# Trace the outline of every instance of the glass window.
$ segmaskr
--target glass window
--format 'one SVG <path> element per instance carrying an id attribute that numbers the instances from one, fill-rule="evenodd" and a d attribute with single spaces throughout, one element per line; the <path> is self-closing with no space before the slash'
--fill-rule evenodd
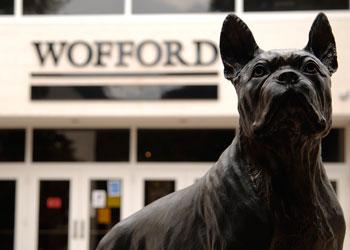
<path id="1" fill-rule="evenodd" d="M 331 129 L 330 133 L 322 140 L 322 158 L 324 162 L 344 162 L 345 160 L 345 144 L 344 140 L 345 136 L 344 129 Z"/>
<path id="2" fill-rule="evenodd" d="M 330 182 L 336 194 L 338 194 L 338 190 L 336 189 L 338 189 L 338 185 L 336 184 L 338 184 L 336 180 L 331 180 Z"/>
<path id="3" fill-rule="evenodd" d="M 171 180 L 146 180 L 145 183 L 145 200 L 144 202 L 145 206 L 162 197 L 175 191 L 175 181 Z"/>
<path id="4" fill-rule="evenodd" d="M 235 134 L 233 129 L 140 129 L 138 132 L 138 161 L 147 162 L 164 162 L 168 161 L 183 162 L 193 162 L 197 161 L 204 162 L 215 162 L 221 154 L 231 143 Z"/>
<path id="5" fill-rule="evenodd" d="M 299 10 L 310 10 L 343 9 L 349 9 L 349 0 L 307 0 L 309 1 L 303 0 L 266 0 L 262 1 L 258 0 L 244 0 L 244 11 L 276 11 Z"/>
<path id="6" fill-rule="evenodd" d="M 189 0 L 185 1 L 171 0 L 133 0 L 132 4 L 133 8 L 133 12 L 138 14 L 151 13 L 193 13 L 208 12 L 223 11 L 230 12 L 234 11 L 234 0 Z"/>
<path id="7" fill-rule="evenodd" d="M 23 129 L 0 129 L 0 162 L 15 162 L 24 161 L 25 141 L 25 130 Z"/>
<path id="8" fill-rule="evenodd" d="M 118 179 L 110 179 L 108 180 L 95 180 L 91 181 L 90 210 L 90 250 L 96 249 L 97 245 L 102 238 L 116 223 L 120 221 L 121 199 L 121 181 Z"/>
<path id="9" fill-rule="evenodd" d="M 57 250 L 68 249 L 68 232 L 69 210 L 69 181 L 59 180 L 61 181 L 48 181 L 40 181 L 40 188 L 39 221 L 39 239 L 38 248 L 39 250 L 44 249 Z"/>
<path id="10" fill-rule="evenodd" d="M 98 162 L 129 161 L 129 130 L 125 129 L 100 129 L 96 130 L 60 129 L 38 129 L 34 131 L 34 137 L 33 160 L 39 162 L 58 162 L 63 161 L 67 162 L 78 161 L 96 161 Z"/>
<path id="11" fill-rule="evenodd" d="M 124 12 L 124 1 L 122 0 L 66 0 L 23 0 L 23 8 L 24 14 L 87 14 L 119 14 Z"/>
<path id="12" fill-rule="evenodd" d="M 126 100 L 189 100 L 193 99 L 214 100 L 218 99 L 218 85 L 180 85 L 136 86 L 125 86 L 121 85 L 117 86 L 104 86 L 31 86 L 31 99 L 34 100 L 107 100 L 117 100 L 121 101 Z"/>
<path id="13" fill-rule="evenodd" d="M 0 15 L 2 15 L 13 14 L 14 12 L 14 0 L 1 0 L 0 3 Z"/>
<path id="14" fill-rule="evenodd" d="M 16 185 L 15 181 L 5 180 L 7 181 L 1 180 L 0 183 L 0 201 L 1 199 L 0 206 L 0 243 L 1 249 L 10 250 L 14 249 L 14 235 L 15 213 L 15 185 Z"/>

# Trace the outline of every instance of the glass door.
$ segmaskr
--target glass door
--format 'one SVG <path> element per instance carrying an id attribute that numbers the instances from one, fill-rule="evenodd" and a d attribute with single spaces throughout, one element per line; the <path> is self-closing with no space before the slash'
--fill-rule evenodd
<path id="1" fill-rule="evenodd" d="M 25 168 L 24 164 L 8 164 L 0 166 L 0 248 L 6 250 L 14 250 L 21 249 L 30 241 L 26 233 L 28 230 L 28 222 L 26 219 L 28 214 L 26 214 L 24 198 L 25 196 L 23 192 L 26 189 L 24 176 Z"/>
<path id="2" fill-rule="evenodd" d="M 95 250 L 97 245 L 104 235 L 117 223 L 122 219 L 125 218 L 133 205 L 132 183 L 130 181 L 130 164 L 106 164 L 98 166 L 84 166 L 84 175 L 81 176 L 83 185 L 81 203 L 84 207 L 80 220 L 84 227 L 85 231 L 83 233 L 81 249 Z"/>
<path id="3" fill-rule="evenodd" d="M 196 179 L 203 175 L 206 171 L 207 167 L 203 167 L 203 164 L 164 164 L 162 163 L 152 164 L 108 163 L 100 164 L 82 165 L 79 176 L 81 179 L 82 187 L 79 201 L 83 207 L 80 211 L 80 215 L 77 219 L 84 230 L 83 232 L 78 227 L 81 242 L 80 249 L 85 250 L 94 250 L 101 239 L 115 224 L 141 209 L 150 203 L 163 196 L 188 186 L 194 183 Z"/>
<path id="4" fill-rule="evenodd" d="M 38 249 L 45 249 L 60 250 L 67 249 L 68 244 L 68 240 L 70 212 L 70 192 L 71 184 L 69 179 L 48 180 L 44 178 L 40 180 L 39 187 L 39 211 L 38 234 Z"/>
<path id="5" fill-rule="evenodd" d="M 2 180 L 0 176 L 0 201 L 4 201 L 0 203 L 0 241 L 1 249 L 8 250 L 13 250 L 15 246 L 15 218 L 16 212 L 15 214 L 16 202 L 16 189 L 17 179 L 3 179 Z"/>
<path id="6" fill-rule="evenodd" d="M 37 191 L 35 206 L 36 216 L 35 226 L 36 236 L 36 245 L 34 249 L 39 250 L 77 250 L 81 249 L 81 235 L 83 230 L 79 220 L 81 205 L 81 181 L 75 166 L 58 165 L 56 166 L 36 166 L 35 183 Z"/>
<path id="7" fill-rule="evenodd" d="M 113 226 L 115 224 L 121 220 L 121 212 L 122 196 L 121 198 L 122 180 L 116 176 L 115 178 L 111 177 L 112 178 L 96 179 L 89 179 L 90 184 L 89 207 L 89 222 L 90 224 L 89 229 L 90 231 L 88 239 L 89 243 L 89 249 L 93 250 L 96 249 L 98 243 L 102 238 Z"/>
<path id="8" fill-rule="evenodd" d="M 95 129 L 71 128 L 39 128 L 33 130 L 33 166 L 37 180 L 36 184 L 38 187 L 37 194 L 37 246 L 33 249 L 40 250 L 53 250 L 70 249 L 79 250 L 94 249 L 101 238 L 123 215 L 123 189 L 129 158 L 129 129 L 109 129 L 99 128 Z"/>

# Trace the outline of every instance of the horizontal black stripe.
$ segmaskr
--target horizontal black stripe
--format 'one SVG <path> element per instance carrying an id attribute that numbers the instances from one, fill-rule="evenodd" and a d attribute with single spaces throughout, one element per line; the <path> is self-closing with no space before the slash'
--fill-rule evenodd
<path id="1" fill-rule="evenodd" d="M 218 76 L 218 71 L 189 71 L 191 72 L 185 71 L 180 72 L 126 72 L 122 73 L 104 72 L 88 72 L 84 73 L 62 72 L 34 72 L 30 74 L 34 78 L 67 78 L 71 77 L 73 78 L 96 77 L 169 77 L 192 76 Z"/>
<path id="2" fill-rule="evenodd" d="M 31 86 L 31 99 L 34 100 L 108 100 L 156 100 L 218 100 L 218 84 L 213 85 L 111 85 L 107 85 L 81 86 L 77 85 L 73 86 Z"/>

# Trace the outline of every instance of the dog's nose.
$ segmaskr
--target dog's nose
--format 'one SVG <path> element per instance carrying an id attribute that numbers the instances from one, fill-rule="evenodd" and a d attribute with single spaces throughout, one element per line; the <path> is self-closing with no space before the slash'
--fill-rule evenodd
<path id="1" fill-rule="evenodd" d="M 285 71 L 280 74 L 277 79 L 278 79 L 279 83 L 284 84 L 294 84 L 298 82 L 299 78 L 299 77 L 295 72 L 291 71 Z"/>

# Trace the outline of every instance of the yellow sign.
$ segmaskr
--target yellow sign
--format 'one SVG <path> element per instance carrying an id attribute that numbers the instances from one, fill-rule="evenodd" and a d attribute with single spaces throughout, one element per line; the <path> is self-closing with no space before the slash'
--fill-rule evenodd
<path id="1" fill-rule="evenodd" d="M 120 208 L 121 201 L 120 197 L 108 197 L 107 200 L 107 207 L 110 208 Z"/>
<path id="2" fill-rule="evenodd" d="M 99 224 L 110 224 L 111 222 L 111 210 L 108 208 L 101 208 L 97 209 L 97 220 Z"/>

